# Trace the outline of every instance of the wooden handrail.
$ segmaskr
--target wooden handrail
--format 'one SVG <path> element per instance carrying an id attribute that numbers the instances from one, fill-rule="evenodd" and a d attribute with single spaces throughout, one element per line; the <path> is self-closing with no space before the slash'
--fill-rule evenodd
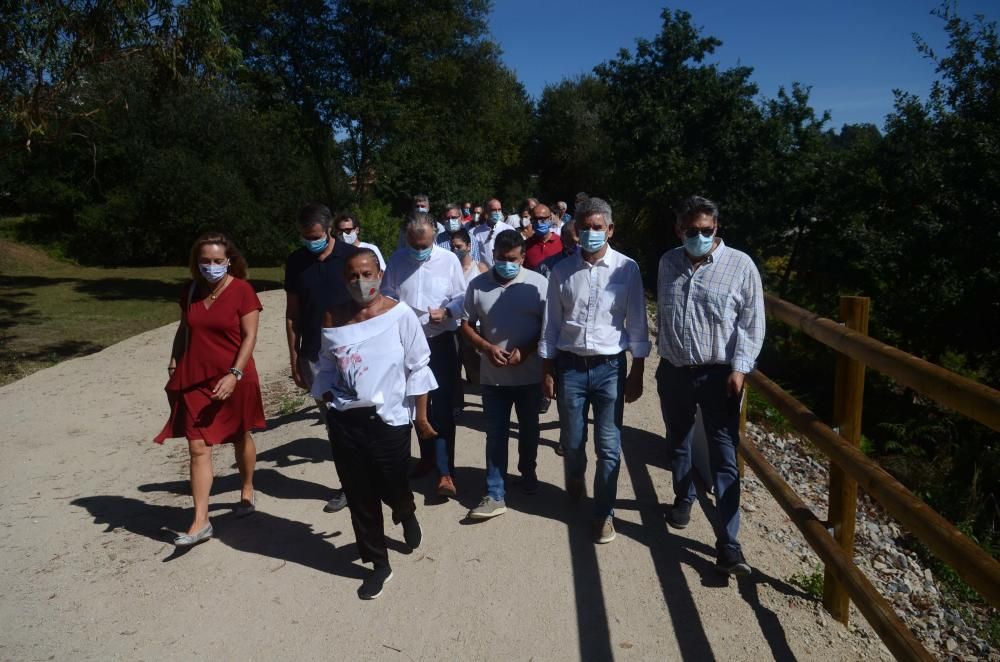
<path id="1" fill-rule="evenodd" d="M 770 294 L 765 294 L 765 306 L 768 314 L 801 331 L 825 345 L 882 373 L 947 407 L 1000 432 L 1000 391 L 974 381 L 845 327 L 832 320 L 820 316 Z"/>
<path id="2" fill-rule="evenodd" d="M 899 660 L 931 660 L 934 659 L 902 621 L 889 604 L 829 534 L 824 525 L 783 479 L 777 471 L 763 456 L 753 443 L 745 439 L 740 443 L 740 451 L 746 462 L 799 529 L 809 544 L 844 588 L 890 651 Z"/>
<path id="3" fill-rule="evenodd" d="M 747 376 L 747 383 L 762 394 L 796 429 L 810 440 L 848 475 L 857 481 L 859 487 L 867 492 L 939 557 L 948 564 L 991 605 L 1000 608 L 1000 564 L 940 515 L 859 450 L 849 444 L 839 435 L 827 426 L 809 409 L 760 372 L 756 371 Z"/>

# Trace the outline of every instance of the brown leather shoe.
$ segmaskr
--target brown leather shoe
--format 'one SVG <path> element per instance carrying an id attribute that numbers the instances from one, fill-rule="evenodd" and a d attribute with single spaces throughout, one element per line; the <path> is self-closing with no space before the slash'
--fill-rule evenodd
<path id="1" fill-rule="evenodd" d="M 453 498 L 457 496 L 457 492 L 451 476 L 447 475 L 444 475 L 440 477 L 437 488 L 437 495 Z"/>

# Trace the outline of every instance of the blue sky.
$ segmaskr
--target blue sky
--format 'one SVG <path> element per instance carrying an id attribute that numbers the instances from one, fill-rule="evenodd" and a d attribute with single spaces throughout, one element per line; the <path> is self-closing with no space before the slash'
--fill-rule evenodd
<path id="1" fill-rule="evenodd" d="M 548 84 L 591 71 L 594 65 L 614 57 L 622 46 L 632 50 L 637 37 L 653 38 L 659 31 L 663 6 L 690 11 L 695 25 L 724 42 L 714 57 L 722 66 L 746 65 L 754 68 L 754 79 L 763 95 L 773 97 L 781 85 L 789 86 L 794 80 L 812 86 L 811 102 L 818 111 L 829 110 L 832 116 L 831 129 L 847 123 L 871 122 L 881 127 L 892 107 L 894 87 L 925 97 L 935 76 L 934 64 L 917 53 L 911 34 L 918 33 L 940 52 L 946 44 L 942 21 L 929 13 L 938 5 L 937 0 L 742 0 L 704 0 L 700 2 L 655 0 L 494 0 L 490 29 L 504 51 L 503 60 L 514 70 L 535 99 Z M 967 19 L 978 13 L 996 22 L 1000 17 L 1000 0 L 959 0 L 959 13 Z"/>

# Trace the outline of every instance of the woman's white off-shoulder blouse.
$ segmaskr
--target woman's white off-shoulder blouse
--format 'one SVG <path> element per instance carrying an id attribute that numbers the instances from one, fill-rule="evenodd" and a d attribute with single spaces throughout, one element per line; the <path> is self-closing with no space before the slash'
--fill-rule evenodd
<path id="1" fill-rule="evenodd" d="M 323 328 L 319 357 L 320 369 L 313 385 L 312 396 L 321 400 L 326 392 L 332 393 L 332 401 L 326 405 L 341 411 L 374 406 L 378 415 L 387 425 L 407 425 L 415 416 L 414 397 L 437 389 L 437 383 L 429 367 L 430 353 L 427 341 L 419 321 L 408 305 L 398 304 L 386 312 L 369 320 L 334 328 Z"/>

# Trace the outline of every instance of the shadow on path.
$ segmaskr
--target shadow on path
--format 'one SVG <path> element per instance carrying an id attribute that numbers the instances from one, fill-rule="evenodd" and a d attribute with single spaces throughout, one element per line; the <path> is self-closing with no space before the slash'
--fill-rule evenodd
<path id="1" fill-rule="evenodd" d="M 715 569 L 715 548 L 670 530 L 666 523 L 663 508 L 659 502 L 649 470 L 649 466 L 662 466 L 666 453 L 665 442 L 662 436 L 631 427 L 624 427 L 622 442 L 623 459 L 631 478 L 636 497 L 633 507 L 639 512 L 642 526 L 619 521 L 619 532 L 647 545 L 650 551 L 680 650 L 683 659 L 715 659 L 712 649 L 691 592 L 681 568 L 682 564 L 693 568 L 699 575 L 702 586 L 719 588 L 727 586 L 730 578 Z M 751 576 L 737 580 L 740 595 L 753 611 L 774 659 L 785 660 L 797 659 L 788 644 L 787 636 L 778 616 L 759 601 L 758 585 L 766 584 L 785 595 L 809 598 L 805 593 L 754 568 Z M 699 501 L 715 531 L 715 512 L 710 500 L 699 487 Z M 626 503 L 619 501 L 618 508 L 624 508 Z"/>

